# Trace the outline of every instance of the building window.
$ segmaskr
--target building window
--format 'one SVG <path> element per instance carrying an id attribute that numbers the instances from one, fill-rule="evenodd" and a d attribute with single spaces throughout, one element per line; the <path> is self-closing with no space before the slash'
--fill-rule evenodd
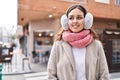
<path id="1" fill-rule="evenodd" d="M 63 1 L 74 2 L 86 3 L 87 3 L 87 0 L 60 0 Z"/>
<path id="2" fill-rule="evenodd" d="M 114 39 L 112 42 L 112 47 L 113 45 L 112 49 L 113 48 L 112 60 L 112 64 L 120 64 L 120 40 L 119 39 L 117 40 Z"/>
<path id="3" fill-rule="evenodd" d="M 110 2 L 110 0 L 95 0 L 95 2 L 97 2 L 109 4 Z"/>
<path id="4" fill-rule="evenodd" d="M 117 28 L 120 28 L 120 22 L 117 23 Z"/>
<path id="5" fill-rule="evenodd" d="M 115 4 L 117 5 L 120 5 L 120 0 L 115 0 Z"/>

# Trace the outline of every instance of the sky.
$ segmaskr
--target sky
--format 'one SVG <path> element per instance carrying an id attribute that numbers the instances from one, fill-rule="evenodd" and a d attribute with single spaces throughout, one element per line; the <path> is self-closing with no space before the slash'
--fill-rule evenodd
<path id="1" fill-rule="evenodd" d="M 17 0 L 0 0 L 0 27 L 6 27 L 7 30 L 14 33 L 17 27 Z"/>

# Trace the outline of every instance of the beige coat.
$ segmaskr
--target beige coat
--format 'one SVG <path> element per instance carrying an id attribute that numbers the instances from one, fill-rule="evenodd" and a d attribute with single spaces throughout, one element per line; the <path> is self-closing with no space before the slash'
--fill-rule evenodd
<path id="1" fill-rule="evenodd" d="M 72 52 L 71 46 L 66 42 L 62 41 L 59 41 L 55 42 L 52 48 L 51 53 L 48 64 L 48 69 L 47 67 L 48 73 L 48 80 L 76 80 L 76 70 L 74 58 Z M 105 56 L 103 49 L 103 48 L 100 41 L 96 40 L 92 40 L 94 41 L 88 46 L 87 45 L 86 61 L 85 66 L 86 64 L 86 79 L 89 80 L 110 80 L 109 77 L 109 73 L 107 64 Z"/>

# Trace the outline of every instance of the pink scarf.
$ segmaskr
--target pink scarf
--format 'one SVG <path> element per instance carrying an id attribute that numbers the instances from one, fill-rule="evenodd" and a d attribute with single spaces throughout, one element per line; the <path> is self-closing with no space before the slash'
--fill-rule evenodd
<path id="1" fill-rule="evenodd" d="M 84 30 L 78 33 L 72 33 L 72 32 L 68 30 L 69 31 L 65 31 L 63 34 L 63 40 L 66 41 L 74 47 L 78 47 L 79 48 L 84 47 L 90 44 L 93 39 L 93 35 L 89 33 L 91 32 L 88 30 Z"/>

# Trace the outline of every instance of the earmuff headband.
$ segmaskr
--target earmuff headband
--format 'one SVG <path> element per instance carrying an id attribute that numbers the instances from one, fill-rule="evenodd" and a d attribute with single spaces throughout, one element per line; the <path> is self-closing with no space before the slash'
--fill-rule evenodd
<path id="1" fill-rule="evenodd" d="M 85 22 L 84 29 L 90 29 L 92 27 L 93 23 L 93 15 L 91 13 L 87 12 L 87 14 L 85 16 Z M 66 14 L 63 14 L 61 17 L 61 25 L 64 30 L 68 30 L 68 19 Z"/>

